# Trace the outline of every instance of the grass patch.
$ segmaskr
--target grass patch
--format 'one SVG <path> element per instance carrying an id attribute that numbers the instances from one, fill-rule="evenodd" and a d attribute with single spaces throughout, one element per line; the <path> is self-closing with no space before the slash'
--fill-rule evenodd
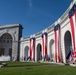
<path id="1" fill-rule="evenodd" d="M 76 68 L 75 67 L 67 66 L 62 66 L 54 64 L 47 63 L 43 63 L 29 62 L 5 62 L 9 65 L 7 67 L 1 68 L 0 69 L 0 75 L 76 75 L 75 72 L 76 74 Z"/>

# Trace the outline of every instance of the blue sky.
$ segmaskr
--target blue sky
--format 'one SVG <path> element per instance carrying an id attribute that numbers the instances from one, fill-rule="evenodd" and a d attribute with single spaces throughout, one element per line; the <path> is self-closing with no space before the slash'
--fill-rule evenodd
<path id="1" fill-rule="evenodd" d="M 73 0 L 0 0 L 0 26 L 10 24 L 18 24 L 18 23 L 22 24 L 23 28 L 24 28 L 23 31 L 23 35 L 21 36 L 25 37 L 23 36 L 28 36 L 32 34 L 34 34 L 38 32 L 43 30 L 44 29 L 48 27 L 56 21 L 66 10 L 72 1 Z"/>

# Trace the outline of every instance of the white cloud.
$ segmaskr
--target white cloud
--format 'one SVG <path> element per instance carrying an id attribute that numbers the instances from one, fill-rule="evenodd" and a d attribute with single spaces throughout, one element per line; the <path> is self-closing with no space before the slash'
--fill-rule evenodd
<path id="1" fill-rule="evenodd" d="M 32 0 L 28 0 L 29 4 L 29 7 L 32 7 Z"/>

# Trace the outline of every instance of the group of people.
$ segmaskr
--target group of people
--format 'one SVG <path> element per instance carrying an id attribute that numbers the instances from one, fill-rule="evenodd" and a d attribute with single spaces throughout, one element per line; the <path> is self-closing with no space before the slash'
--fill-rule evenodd
<path id="1" fill-rule="evenodd" d="M 76 64 L 76 50 L 73 50 L 71 46 L 70 49 L 70 51 L 67 56 L 66 59 L 67 59 L 67 63 L 72 62 L 74 63 L 72 64 Z"/>

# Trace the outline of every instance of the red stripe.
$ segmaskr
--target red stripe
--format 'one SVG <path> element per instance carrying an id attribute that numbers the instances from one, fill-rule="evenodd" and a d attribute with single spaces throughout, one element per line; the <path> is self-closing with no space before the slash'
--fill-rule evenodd
<path id="1" fill-rule="evenodd" d="M 33 52 L 33 40 L 31 40 L 31 58 L 33 61 L 33 56 L 32 58 Z"/>
<path id="2" fill-rule="evenodd" d="M 33 56 L 32 60 L 35 60 L 35 40 L 33 39 L 32 38 L 33 42 L 33 46 L 32 44 L 33 48 L 32 50 Z"/>
<path id="3" fill-rule="evenodd" d="M 60 50 L 61 52 L 60 47 L 60 28 L 57 29 L 59 30 L 54 31 L 55 39 L 55 53 L 56 57 L 55 61 L 60 62 L 61 62 L 61 54 Z"/>
<path id="4" fill-rule="evenodd" d="M 76 50 L 76 12 L 74 13 L 75 15 L 75 52 Z"/>
<path id="5" fill-rule="evenodd" d="M 45 47 L 45 54 L 47 57 L 47 36 L 45 36 L 45 42 L 46 40 Z"/>
<path id="6" fill-rule="evenodd" d="M 75 25 L 73 22 L 73 18 L 71 16 L 70 18 L 70 22 L 72 34 L 73 42 L 72 42 L 74 46 L 73 49 L 74 47 L 74 58 L 73 56 L 75 64 L 76 62 L 76 39 L 75 41 L 76 37 L 76 30 L 75 32 L 76 28 L 76 12 L 74 12 L 75 19 L 74 17 L 75 21 Z M 74 27 L 75 27 L 75 28 L 74 29 Z"/>
<path id="7" fill-rule="evenodd" d="M 75 17 L 75 29 L 74 27 L 75 31 L 75 44 L 74 55 L 74 61 L 76 64 L 76 12 L 74 13 Z"/>
<path id="8" fill-rule="evenodd" d="M 32 60 L 34 60 L 34 40 L 32 38 Z"/>
<path id="9" fill-rule="evenodd" d="M 30 59 L 32 55 L 31 46 L 31 39 L 30 41 Z"/>
<path id="10" fill-rule="evenodd" d="M 47 35 L 43 34 L 42 39 L 42 55 L 46 57 L 47 60 Z"/>
<path id="11" fill-rule="evenodd" d="M 62 54 L 61 43 L 61 35 L 60 31 L 61 32 L 59 27 L 59 31 L 60 39 L 59 37 L 60 43 L 59 45 L 61 46 L 59 46 L 60 50 L 60 62 L 64 61 L 62 59 Z"/>
<path id="12" fill-rule="evenodd" d="M 31 60 L 35 60 L 35 40 L 31 39 L 30 42 L 30 56 Z"/>
<path id="13" fill-rule="evenodd" d="M 60 27 L 58 30 L 58 59 L 60 63 L 61 61 L 61 53 L 60 50 L 61 52 L 60 47 Z"/>
<path id="14" fill-rule="evenodd" d="M 35 39 L 33 42 L 34 51 L 33 60 L 35 60 Z"/>
<path id="15" fill-rule="evenodd" d="M 56 31 L 54 31 L 55 37 L 55 60 L 56 62 L 57 54 L 57 49 L 56 51 L 57 47 L 56 42 L 57 44 L 56 40 L 57 34 L 56 36 Z"/>
<path id="16" fill-rule="evenodd" d="M 44 42 L 43 46 L 44 44 L 44 57 L 45 55 L 45 35 L 43 35 L 44 40 L 43 40 Z"/>
<path id="17" fill-rule="evenodd" d="M 31 41 L 31 50 L 32 54 L 31 58 L 33 61 L 33 38 Z"/>
<path id="18" fill-rule="evenodd" d="M 75 50 L 75 39 L 74 36 L 75 38 L 74 33 L 74 25 L 72 17 L 70 17 L 70 22 L 72 33 L 73 42 L 74 48 Z"/>
<path id="19" fill-rule="evenodd" d="M 62 62 L 60 60 L 60 29 L 58 29 L 58 62 Z"/>

